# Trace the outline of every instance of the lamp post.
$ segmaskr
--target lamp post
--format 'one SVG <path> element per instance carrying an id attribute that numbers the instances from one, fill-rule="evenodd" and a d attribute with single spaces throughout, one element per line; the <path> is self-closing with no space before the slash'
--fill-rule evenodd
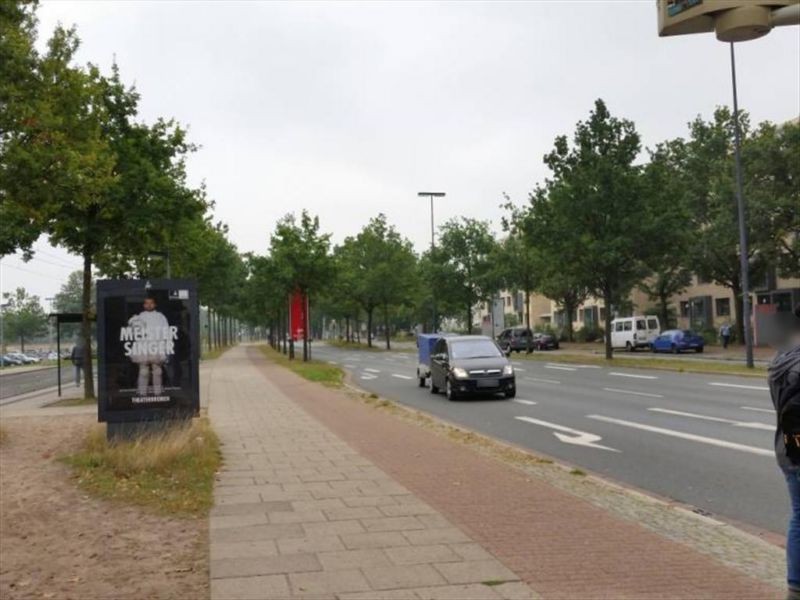
<path id="1" fill-rule="evenodd" d="M 734 43 L 756 39 L 768 34 L 774 26 L 800 25 L 800 2 L 796 0 L 778 0 L 771 2 L 764 0 L 735 0 L 724 3 L 703 3 L 697 0 L 657 0 L 659 36 L 682 35 L 715 31 L 717 39 L 730 44 L 731 77 L 733 98 L 735 195 L 737 206 L 739 237 L 740 277 L 742 292 L 742 320 L 746 351 L 746 364 L 750 369 L 754 367 L 749 288 L 749 275 L 748 246 L 745 209 L 743 193 L 741 156 L 741 133 L 738 106 Z"/>
<path id="2" fill-rule="evenodd" d="M 418 197 L 429 197 L 430 199 L 431 238 L 431 251 L 433 251 L 435 247 L 434 209 L 434 198 L 446 196 L 445 192 L 418 192 Z M 436 300 L 433 285 L 432 287 L 433 312 L 432 331 L 434 333 L 437 329 L 437 322 L 438 318 L 436 306 Z"/>

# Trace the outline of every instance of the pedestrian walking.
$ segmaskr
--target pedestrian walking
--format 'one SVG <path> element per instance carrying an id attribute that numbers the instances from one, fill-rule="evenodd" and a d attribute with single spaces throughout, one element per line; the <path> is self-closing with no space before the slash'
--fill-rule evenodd
<path id="1" fill-rule="evenodd" d="M 81 374 L 84 363 L 83 346 L 77 344 L 72 347 L 70 358 L 74 368 L 75 387 L 79 387 L 81 383 Z"/>
<path id="2" fill-rule="evenodd" d="M 800 600 L 800 303 L 794 309 L 795 318 L 781 349 L 769 365 L 768 378 L 771 398 L 777 414 L 777 425 L 775 437 L 775 450 L 777 460 L 787 482 L 791 506 L 791 514 L 788 527 L 786 545 L 788 600 Z"/>
<path id="3" fill-rule="evenodd" d="M 727 349 L 730 341 L 731 335 L 731 328 L 730 323 L 726 322 L 721 326 L 719 334 L 723 344 L 723 348 Z"/>

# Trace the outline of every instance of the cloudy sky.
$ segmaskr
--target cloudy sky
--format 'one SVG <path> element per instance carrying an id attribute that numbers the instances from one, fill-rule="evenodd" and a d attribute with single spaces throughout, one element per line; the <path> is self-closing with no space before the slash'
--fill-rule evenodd
<path id="1" fill-rule="evenodd" d="M 561 0 L 524 2 L 283 3 L 277 2 L 42 2 L 39 12 L 42 41 L 58 22 L 77 26 L 82 42 L 79 58 L 108 68 L 115 56 L 125 80 L 139 88 L 142 118 L 173 117 L 189 126 L 192 140 L 203 147 L 189 160 L 191 182 L 205 181 L 217 205 L 216 216 L 230 224 L 232 239 L 242 251 L 264 252 L 276 219 L 306 207 L 338 241 L 355 232 L 371 217 L 382 211 L 421 251 L 429 242 L 429 206 L 416 196 L 419 190 L 442 190 L 448 195 L 436 204 L 437 223 L 460 214 L 490 220 L 498 228 L 503 191 L 522 203 L 531 188 L 548 174 L 541 161 L 556 135 L 570 132 L 601 96 L 614 114 L 634 120 L 646 146 L 686 133 L 686 123 L 700 113 L 708 118 L 716 105 L 731 103 L 729 49 L 711 34 L 677 38 L 658 38 L 654 0 L 619 2 Z M 737 47 L 740 104 L 757 120 L 784 122 L 800 113 L 800 29 L 791 26 Z M 21 285 L 44 298 L 53 295 L 80 260 L 41 241 L 37 258 L 28 263 L 6 256 L 1 263 L 3 292 Z"/>

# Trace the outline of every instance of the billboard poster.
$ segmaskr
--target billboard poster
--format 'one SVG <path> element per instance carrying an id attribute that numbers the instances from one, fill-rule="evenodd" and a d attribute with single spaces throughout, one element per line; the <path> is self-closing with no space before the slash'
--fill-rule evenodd
<path id="1" fill-rule="evenodd" d="M 303 341 L 305 330 L 307 325 L 308 311 L 307 297 L 298 291 L 292 294 L 290 298 L 290 335 L 292 340 L 297 341 Z"/>
<path id="2" fill-rule="evenodd" d="M 102 280 L 97 283 L 98 393 L 99 422 L 125 422 L 187 417 L 199 414 L 199 307 L 195 281 L 180 279 L 153 279 L 149 280 Z"/>

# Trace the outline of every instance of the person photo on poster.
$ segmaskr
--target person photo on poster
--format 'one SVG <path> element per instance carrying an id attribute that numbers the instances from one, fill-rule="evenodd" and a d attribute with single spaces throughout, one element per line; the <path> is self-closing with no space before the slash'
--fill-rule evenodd
<path id="1" fill-rule="evenodd" d="M 154 295 L 148 295 L 143 302 L 142 311 L 129 319 L 127 327 L 123 327 L 120 332 L 120 339 L 123 343 L 125 356 L 138 366 L 137 393 L 139 397 L 158 397 L 163 395 L 163 376 L 164 366 L 175 353 L 175 343 L 178 337 L 178 327 L 170 326 L 166 316 L 157 310 L 157 301 Z"/>

